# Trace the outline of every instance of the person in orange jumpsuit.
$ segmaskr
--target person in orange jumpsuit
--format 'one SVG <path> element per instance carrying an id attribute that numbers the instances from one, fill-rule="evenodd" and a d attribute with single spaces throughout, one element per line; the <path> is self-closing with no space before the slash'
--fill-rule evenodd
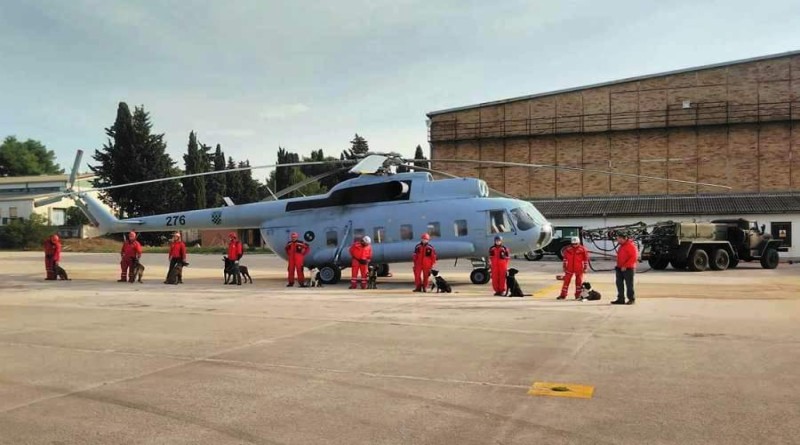
<path id="1" fill-rule="evenodd" d="M 492 284 L 495 292 L 494 296 L 503 296 L 506 290 L 506 277 L 511 255 L 510 249 L 503 245 L 503 237 L 498 235 L 494 239 L 494 244 L 489 250 L 489 254 L 491 270 Z"/>
<path id="2" fill-rule="evenodd" d="M 233 285 L 241 285 L 241 274 L 239 268 L 239 262 L 243 255 L 243 247 L 235 232 L 229 232 L 229 243 L 227 253 L 227 260 L 231 267 L 231 271 L 235 279 L 230 281 L 228 284 Z"/>
<path id="3" fill-rule="evenodd" d="M 45 280 L 57 280 L 57 276 L 56 269 L 60 260 L 60 257 L 62 248 L 58 234 L 53 234 L 45 240 L 44 245 L 46 276 Z"/>
<path id="4" fill-rule="evenodd" d="M 164 284 L 183 284 L 181 275 L 177 277 L 175 283 L 170 283 L 168 282 L 170 274 L 177 264 L 186 262 L 187 255 L 186 244 L 182 241 L 180 232 L 176 232 L 173 236 L 170 246 L 168 257 L 170 262 L 168 272 Z"/>
<path id="5" fill-rule="evenodd" d="M 361 289 L 366 289 L 367 281 L 368 265 L 372 257 L 372 253 L 371 240 L 369 236 L 363 236 L 361 239 L 354 242 L 349 251 L 352 259 L 351 262 L 351 282 L 350 289 L 356 289 L 357 282 L 360 282 Z"/>
<path id="6" fill-rule="evenodd" d="M 123 244 L 120 252 L 121 258 L 120 267 L 121 265 L 121 274 L 118 282 L 124 282 L 128 281 L 133 284 L 134 280 L 134 268 L 138 263 L 142 254 L 142 246 L 137 240 L 137 234 L 132 230 L 128 235 L 127 239 Z"/>
<path id="7" fill-rule="evenodd" d="M 436 252 L 433 246 L 429 243 L 430 235 L 426 233 L 421 236 L 421 241 L 415 247 L 412 259 L 415 284 L 414 292 L 426 292 L 429 282 L 430 272 L 437 260 Z"/>
<path id="8" fill-rule="evenodd" d="M 584 246 L 580 244 L 580 238 L 574 235 L 571 239 L 571 244 L 563 252 L 563 270 L 564 274 L 562 289 L 557 299 L 562 300 L 566 298 L 572 277 L 575 276 L 575 299 L 580 299 L 583 281 L 583 275 L 588 271 L 589 259 L 589 253 Z"/>
<path id="9" fill-rule="evenodd" d="M 288 282 L 287 287 L 292 287 L 294 284 L 296 275 L 300 287 L 305 287 L 304 266 L 304 257 L 310 250 L 310 246 L 303 241 L 298 239 L 298 233 L 292 232 L 290 236 L 290 241 L 286 244 L 285 249 L 288 261 Z"/>

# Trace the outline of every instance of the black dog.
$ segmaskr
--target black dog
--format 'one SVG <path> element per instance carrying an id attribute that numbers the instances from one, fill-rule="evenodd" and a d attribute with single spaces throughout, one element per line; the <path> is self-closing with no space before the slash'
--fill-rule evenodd
<path id="1" fill-rule="evenodd" d="M 183 284 L 182 279 L 182 269 L 190 264 L 186 262 L 178 262 L 169 272 L 166 279 L 165 284 L 171 284 L 175 285 L 179 284 Z"/>
<path id="2" fill-rule="evenodd" d="M 145 270 L 145 266 L 140 263 L 139 261 L 135 261 L 132 268 L 133 272 L 129 278 L 129 282 L 132 283 L 135 281 L 142 283 L 143 274 Z"/>
<path id="3" fill-rule="evenodd" d="M 592 301 L 601 300 L 601 294 L 597 291 L 593 290 L 589 282 L 584 282 L 582 286 L 581 296 L 581 300 Z"/>
<path id="4" fill-rule="evenodd" d="M 240 284 L 241 280 L 241 277 L 244 277 L 244 282 L 247 283 L 248 281 L 252 284 L 253 282 L 248 270 L 247 266 L 241 265 L 238 266 L 239 272 L 239 277 L 236 276 L 235 271 L 235 262 L 225 257 L 222 258 L 225 263 L 224 270 L 224 284 L 234 284 L 232 283 Z"/>
<path id="5" fill-rule="evenodd" d="M 54 268 L 54 269 L 58 279 L 70 281 L 68 280 L 71 280 L 68 276 L 67 272 L 60 265 L 56 264 L 55 263 Z"/>
<path id="6" fill-rule="evenodd" d="M 367 289 L 377 289 L 377 266 L 372 264 L 368 265 L 367 285 Z"/>
<path id="7" fill-rule="evenodd" d="M 505 296 L 512 297 L 520 297 L 529 296 L 532 294 L 524 294 L 520 287 L 518 282 L 515 276 L 519 271 L 515 268 L 511 268 L 507 270 L 506 285 L 506 291 Z"/>
<path id="8" fill-rule="evenodd" d="M 309 278 L 306 278 L 304 283 L 306 287 L 316 287 L 321 288 L 322 286 L 319 269 L 315 268 L 311 268 L 309 271 Z"/>
<path id="9" fill-rule="evenodd" d="M 452 289 L 449 283 L 441 276 L 439 274 L 438 270 L 431 269 L 431 275 L 434 277 L 434 281 L 431 285 L 431 291 L 435 286 L 436 290 L 436 293 L 452 293 Z"/>

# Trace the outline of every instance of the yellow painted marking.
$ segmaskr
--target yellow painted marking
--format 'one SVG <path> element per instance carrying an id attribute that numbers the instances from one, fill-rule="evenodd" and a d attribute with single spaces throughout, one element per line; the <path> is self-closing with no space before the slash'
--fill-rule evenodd
<path id="1" fill-rule="evenodd" d="M 560 281 L 553 284 L 537 290 L 533 294 L 532 298 L 554 299 L 560 291 L 563 284 L 564 283 Z"/>
<path id="2" fill-rule="evenodd" d="M 592 398 L 594 390 L 593 386 L 575 384 L 540 382 L 534 382 L 529 391 L 528 392 L 529 395 L 538 396 L 551 396 L 556 397 L 579 398 L 587 399 Z"/>

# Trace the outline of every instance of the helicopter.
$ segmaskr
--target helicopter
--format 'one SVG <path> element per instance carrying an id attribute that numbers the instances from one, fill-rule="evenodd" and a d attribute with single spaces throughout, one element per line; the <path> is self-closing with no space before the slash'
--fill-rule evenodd
<path id="1" fill-rule="evenodd" d="M 474 284 L 485 284 L 491 279 L 486 254 L 497 236 L 501 236 L 506 246 L 513 251 L 526 252 L 543 248 L 551 241 L 553 234 L 552 224 L 529 202 L 503 194 L 491 196 L 487 183 L 481 179 L 458 177 L 424 167 L 411 167 L 422 171 L 398 172 L 399 167 L 410 161 L 395 154 L 367 154 L 362 160 L 322 161 L 249 167 L 163 178 L 78 191 L 73 188 L 83 152 L 79 149 L 66 191 L 33 203 L 38 206 L 55 202 L 69 196 L 103 234 L 133 231 L 146 232 L 197 229 L 223 229 L 258 228 L 266 245 L 285 260 L 284 246 L 293 231 L 312 247 L 305 259 L 305 267 L 318 269 L 322 283 L 335 284 L 341 280 L 343 266 L 351 263 L 347 247 L 354 241 L 368 235 L 373 239 L 373 262 L 380 265 L 380 275 L 388 275 L 389 263 L 409 262 L 420 235 L 427 233 L 436 247 L 438 259 L 470 259 L 472 266 L 470 281 Z M 104 190 L 240 170 L 330 163 L 356 163 L 314 177 L 272 195 L 271 200 L 239 205 L 225 198 L 226 206 L 221 207 L 123 219 L 115 218 L 109 209 L 95 194 Z M 279 200 L 279 196 L 300 188 L 307 183 L 343 170 L 358 176 L 338 183 L 325 194 Z M 440 173 L 448 178 L 435 180 L 432 173 Z M 532 167 L 558 167 L 523 164 Z M 496 165 L 505 163 L 490 161 Z"/>

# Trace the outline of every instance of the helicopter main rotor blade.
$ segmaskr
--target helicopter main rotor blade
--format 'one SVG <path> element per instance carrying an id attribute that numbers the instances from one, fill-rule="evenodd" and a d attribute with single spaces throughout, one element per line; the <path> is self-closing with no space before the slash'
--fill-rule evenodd
<path id="1" fill-rule="evenodd" d="M 515 167 L 538 168 L 543 168 L 581 172 L 585 172 L 625 177 L 637 178 L 669 182 L 689 184 L 727 189 L 732 189 L 732 187 L 723 185 L 684 180 L 665 178 L 646 175 L 642 175 L 586 168 L 545 164 L 522 163 L 501 161 L 469 160 L 447 159 L 432 159 L 427 162 L 458 163 L 483 164 L 492 165 L 500 167 Z"/>
<path id="2" fill-rule="evenodd" d="M 348 167 L 345 167 L 322 173 L 306 179 L 298 183 L 292 185 L 281 190 L 276 193 L 270 192 L 272 196 L 265 199 L 262 201 L 272 201 L 277 200 L 281 197 L 292 192 L 302 188 L 309 184 L 313 183 L 330 176 L 343 172 L 348 169 Z"/>
<path id="3" fill-rule="evenodd" d="M 84 151 L 79 149 L 76 154 L 76 156 L 70 175 L 67 185 L 67 190 L 72 190 L 76 180 L 84 152 Z"/>
<path id="4" fill-rule="evenodd" d="M 241 167 L 216 171 L 188 174 L 177 176 L 140 181 L 131 183 L 114 185 L 89 189 L 84 191 L 102 191 L 139 185 L 151 184 L 160 182 L 213 175 L 252 170 L 269 168 L 292 167 L 311 165 L 342 164 L 354 163 L 354 160 L 332 160 L 330 161 L 317 161 L 290 163 L 275 164 L 263 165 L 259 166 Z"/>

